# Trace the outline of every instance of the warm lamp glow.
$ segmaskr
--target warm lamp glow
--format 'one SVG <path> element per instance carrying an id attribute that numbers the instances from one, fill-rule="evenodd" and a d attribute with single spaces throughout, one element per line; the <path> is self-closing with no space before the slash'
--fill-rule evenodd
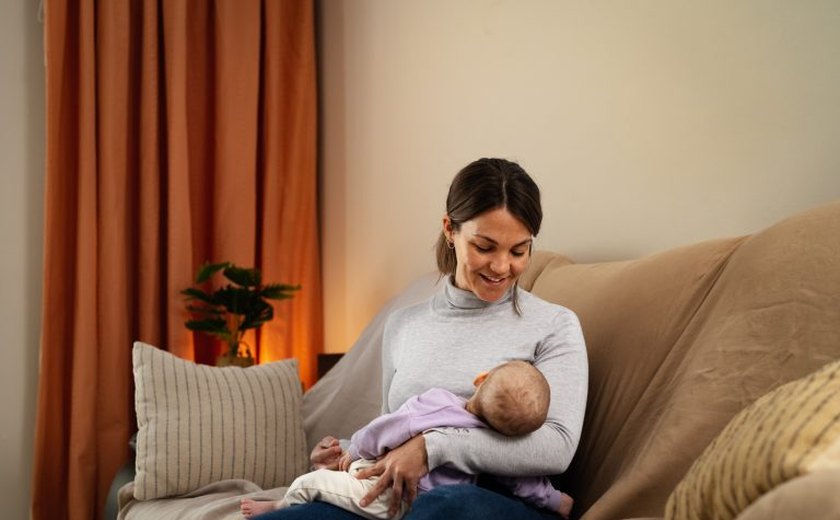
<path id="1" fill-rule="evenodd" d="M 275 321 L 264 325 L 261 330 L 257 360 L 258 363 L 266 363 L 291 358 L 291 349 L 287 348 L 288 342 L 286 339 L 285 328 L 279 320 L 275 319 Z"/>

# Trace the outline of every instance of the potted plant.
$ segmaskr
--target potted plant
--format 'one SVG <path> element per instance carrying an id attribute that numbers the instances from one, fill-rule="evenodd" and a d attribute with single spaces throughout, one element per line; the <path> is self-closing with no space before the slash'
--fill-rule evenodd
<path id="1" fill-rule="evenodd" d="M 279 300 L 291 298 L 294 292 L 300 289 L 300 285 L 272 284 L 263 285 L 260 271 L 255 268 L 243 268 L 227 262 L 212 264 L 206 263 L 200 267 L 195 279 L 195 286 L 180 291 L 187 301 L 187 309 L 193 314 L 193 318 L 185 322 L 186 327 L 190 330 L 209 334 L 227 343 L 227 351 L 217 358 L 217 366 L 229 365 L 248 366 L 255 364 L 250 348 L 242 338 L 248 329 L 257 329 L 274 317 L 274 309 L 268 300 Z M 211 291 L 206 291 L 201 288 L 219 271 L 228 282 Z"/>

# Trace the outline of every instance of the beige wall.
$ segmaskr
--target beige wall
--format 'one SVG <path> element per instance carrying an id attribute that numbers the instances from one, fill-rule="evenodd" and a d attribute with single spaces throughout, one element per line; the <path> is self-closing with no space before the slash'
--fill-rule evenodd
<path id="1" fill-rule="evenodd" d="M 37 19 L 38 1 L 10 0 L 4 3 L 3 15 L 0 19 L 0 149 L 0 175 L 3 179 L 0 194 L 0 265 L 0 327 L 3 332 L 0 347 L 0 383 L 4 397 L 0 402 L 0 500 L 3 518 L 29 518 L 29 505 L 39 342 L 41 292 L 44 117 L 41 25 Z"/>
<path id="2" fill-rule="evenodd" d="M 533 0 L 323 0 L 319 4 L 321 58 L 324 279 L 327 351 L 344 351 L 381 304 L 416 276 L 433 268 L 431 248 L 437 234 L 448 182 L 457 169 L 478 156 L 500 156 L 519 160 L 542 186 L 546 219 L 536 247 L 563 251 L 580 261 L 627 258 L 699 240 L 749 233 L 801 209 L 840 198 L 840 3 L 835 1 L 767 2 L 763 0 L 684 2 L 650 0 L 637 2 Z"/>

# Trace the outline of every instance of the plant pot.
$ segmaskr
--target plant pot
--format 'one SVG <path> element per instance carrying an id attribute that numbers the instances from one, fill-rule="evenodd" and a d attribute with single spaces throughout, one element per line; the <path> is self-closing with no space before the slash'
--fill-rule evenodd
<path id="1" fill-rule="evenodd" d="M 249 354 L 245 356 L 233 356 L 229 353 L 219 355 L 216 359 L 216 366 L 222 367 L 225 366 L 237 366 L 245 368 L 255 365 L 255 359 Z"/>

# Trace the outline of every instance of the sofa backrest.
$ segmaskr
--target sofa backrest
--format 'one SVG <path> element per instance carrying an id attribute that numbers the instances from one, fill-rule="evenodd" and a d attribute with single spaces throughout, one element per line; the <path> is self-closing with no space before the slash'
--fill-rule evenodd
<path id="1" fill-rule="evenodd" d="M 576 509 L 587 519 L 614 519 L 662 515 L 667 497 L 700 453 L 738 411 L 771 389 L 799 377 L 840 356 L 840 202 L 795 216 L 752 236 L 704 242 L 631 261 L 575 265 L 566 258 L 544 253 L 533 258 L 537 275 L 523 278 L 534 294 L 573 309 L 582 321 L 590 363 L 590 392 L 581 446 L 560 485 L 576 499 Z"/>

